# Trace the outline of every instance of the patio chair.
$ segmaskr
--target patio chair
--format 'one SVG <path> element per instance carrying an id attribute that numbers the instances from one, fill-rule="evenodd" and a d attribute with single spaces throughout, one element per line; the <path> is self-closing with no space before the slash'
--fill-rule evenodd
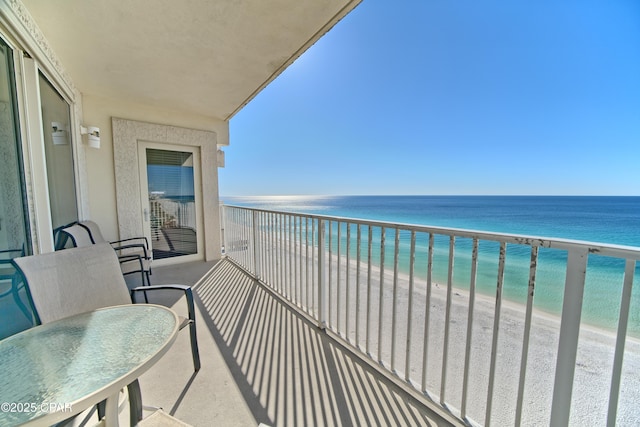
<path id="1" fill-rule="evenodd" d="M 139 255 L 144 259 L 149 261 L 152 259 L 147 238 L 145 237 L 136 237 L 113 241 L 107 241 L 103 236 L 98 225 L 92 221 L 87 220 L 85 221 L 80 221 L 78 224 L 88 230 L 91 239 L 94 244 L 107 242 L 111 244 L 114 249 L 118 250 L 122 255 L 127 254 L 135 254 Z"/>
<path id="2" fill-rule="evenodd" d="M 73 221 L 73 222 L 54 228 L 53 232 L 54 242 L 54 246 L 55 250 L 59 250 L 64 249 L 67 245 L 69 239 L 69 235 L 65 233 L 62 233 L 62 230 L 73 225 L 78 223 L 77 221 Z"/>
<path id="3" fill-rule="evenodd" d="M 177 290 L 183 292 L 186 299 L 188 310 L 188 318 L 181 318 L 180 330 L 189 325 L 194 370 L 197 372 L 201 367 L 196 335 L 195 314 L 192 291 L 190 286 L 174 284 L 136 287 L 129 291 L 123 277 L 115 251 L 107 242 L 81 247 L 68 249 L 51 253 L 15 258 L 13 262 L 25 279 L 29 295 L 35 311 L 34 315 L 38 324 L 54 321 L 58 319 L 108 306 L 127 304 L 135 302 L 135 294 L 139 292 L 152 292 L 156 290 Z M 129 395 L 135 409 L 131 416 L 133 425 L 142 418 L 142 410 L 139 386 L 136 381 L 129 386 Z"/>
<path id="4" fill-rule="evenodd" d="M 13 258 L 17 257 L 21 257 L 25 255 L 25 251 L 23 247 L 22 249 L 16 249 L 0 250 L 0 281 L 6 281 L 10 282 L 10 287 L 7 289 L 0 290 L 0 298 L 11 295 L 13 298 L 15 303 L 28 320 L 32 320 L 31 310 L 25 305 L 20 296 L 20 290 L 25 287 L 18 272 L 17 272 L 12 263 Z"/>
<path id="5" fill-rule="evenodd" d="M 150 260 L 148 256 L 148 246 L 144 243 L 137 243 L 136 238 L 113 242 L 106 241 L 102 236 L 97 225 L 89 220 L 77 223 L 73 223 L 62 228 L 58 232 L 59 236 L 65 236 L 68 238 L 60 237 L 56 240 L 63 242 L 70 239 L 74 247 L 85 247 L 101 243 L 107 243 L 118 253 L 118 257 L 123 275 L 136 274 L 141 274 L 141 285 L 151 285 L 150 277 L 151 273 Z M 128 242 L 121 246 L 121 242 Z"/>

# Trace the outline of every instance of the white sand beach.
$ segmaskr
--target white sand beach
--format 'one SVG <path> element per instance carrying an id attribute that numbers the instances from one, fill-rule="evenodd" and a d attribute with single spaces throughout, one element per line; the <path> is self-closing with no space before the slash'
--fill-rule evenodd
<path id="1" fill-rule="evenodd" d="M 408 275 L 398 274 L 397 278 L 395 314 L 393 310 L 394 292 L 394 271 L 385 270 L 383 291 L 380 295 L 380 270 L 372 265 L 370 287 L 368 292 L 366 263 L 361 264 L 359 281 L 357 277 L 357 263 L 352 260 L 346 273 L 346 260 L 343 256 L 340 263 L 340 285 L 337 284 L 337 255 L 332 257 L 331 277 L 326 284 L 331 293 L 329 298 L 330 314 L 328 321 L 330 328 L 403 378 L 408 368 L 411 382 L 421 390 L 425 346 L 427 346 L 426 371 L 426 391 L 436 402 L 441 400 L 447 291 L 447 285 L 440 283 L 432 283 L 429 307 L 428 334 L 425 342 L 425 328 L 427 287 L 425 280 L 415 281 L 411 295 Z M 606 425 L 615 339 L 614 333 L 583 324 L 580 334 L 573 390 L 570 425 Z M 526 426 L 548 425 L 551 408 L 559 335 L 560 318 L 534 309 L 532 319 L 521 424 Z M 525 320 L 525 306 L 502 299 L 501 303 L 495 380 L 491 414 L 491 425 L 514 425 Z M 484 424 L 487 401 L 495 306 L 495 297 L 476 293 L 473 314 L 469 377 L 466 416 L 478 424 Z M 467 334 L 469 294 L 468 290 L 452 288 L 448 345 L 446 349 L 446 382 L 443 401 L 458 415 L 462 404 L 463 375 Z M 640 417 L 640 342 L 627 337 L 618 414 L 618 425 L 640 425 Z M 283 274 L 284 288 L 306 305 L 305 274 L 295 262 L 290 273 Z M 395 316 L 395 357 L 391 363 L 392 330 Z M 411 330 L 408 334 L 410 294 L 411 299 Z M 367 311 L 369 315 L 369 342 L 367 347 Z M 406 368 L 407 346 L 410 365 Z M 349 284 L 348 297 L 346 290 L 347 275 Z M 294 284 L 286 284 L 290 276 Z M 382 297 L 382 316 L 379 308 Z"/>

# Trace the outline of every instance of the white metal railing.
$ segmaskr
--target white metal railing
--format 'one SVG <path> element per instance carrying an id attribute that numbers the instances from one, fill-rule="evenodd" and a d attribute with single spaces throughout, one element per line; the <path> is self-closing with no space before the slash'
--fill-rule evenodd
<path id="1" fill-rule="evenodd" d="M 226 206 L 222 207 L 225 254 L 275 292 L 360 353 L 464 423 L 488 425 L 615 425 L 619 419 L 628 425 L 640 423 L 640 413 L 636 403 L 640 383 L 640 342 L 628 334 L 630 314 L 640 323 L 632 292 L 640 257 L 640 248 L 594 243 L 392 223 Z M 616 304 L 604 315 L 616 318 L 609 329 L 593 327 L 582 321 L 585 301 L 591 306 L 602 302 L 602 295 L 617 295 Z M 539 307 L 535 298 L 547 301 L 546 312 Z M 602 283 L 601 271 L 607 271 L 607 284 Z"/>

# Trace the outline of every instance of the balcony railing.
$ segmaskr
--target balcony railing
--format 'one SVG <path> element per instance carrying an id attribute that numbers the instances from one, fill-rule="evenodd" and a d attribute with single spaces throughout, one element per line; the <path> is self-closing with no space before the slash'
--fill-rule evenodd
<path id="1" fill-rule="evenodd" d="M 471 425 L 607 425 L 640 423 L 640 411 L 636 406 L 640 387 L 639 296 L 632 293 L 640 256 L 640 248 L 594 243 L 281 212 L 226 206 L 222 207 L 225 254 L 253 276 L 355 352 L 450 417 Z"/>

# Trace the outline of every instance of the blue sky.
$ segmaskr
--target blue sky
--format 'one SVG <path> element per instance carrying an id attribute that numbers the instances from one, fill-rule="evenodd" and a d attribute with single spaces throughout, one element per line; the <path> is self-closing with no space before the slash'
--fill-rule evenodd
<path id="1" fill-rule="evenodd" d="M 230 146 L 226 148 L 226 167 L 220 170 L 220 191 L 223 196 L 250 195 L 479 194 L 640 195 L 640 0 L 447 1 L 431 0 L 365 0 L 230 120 Z"/>

